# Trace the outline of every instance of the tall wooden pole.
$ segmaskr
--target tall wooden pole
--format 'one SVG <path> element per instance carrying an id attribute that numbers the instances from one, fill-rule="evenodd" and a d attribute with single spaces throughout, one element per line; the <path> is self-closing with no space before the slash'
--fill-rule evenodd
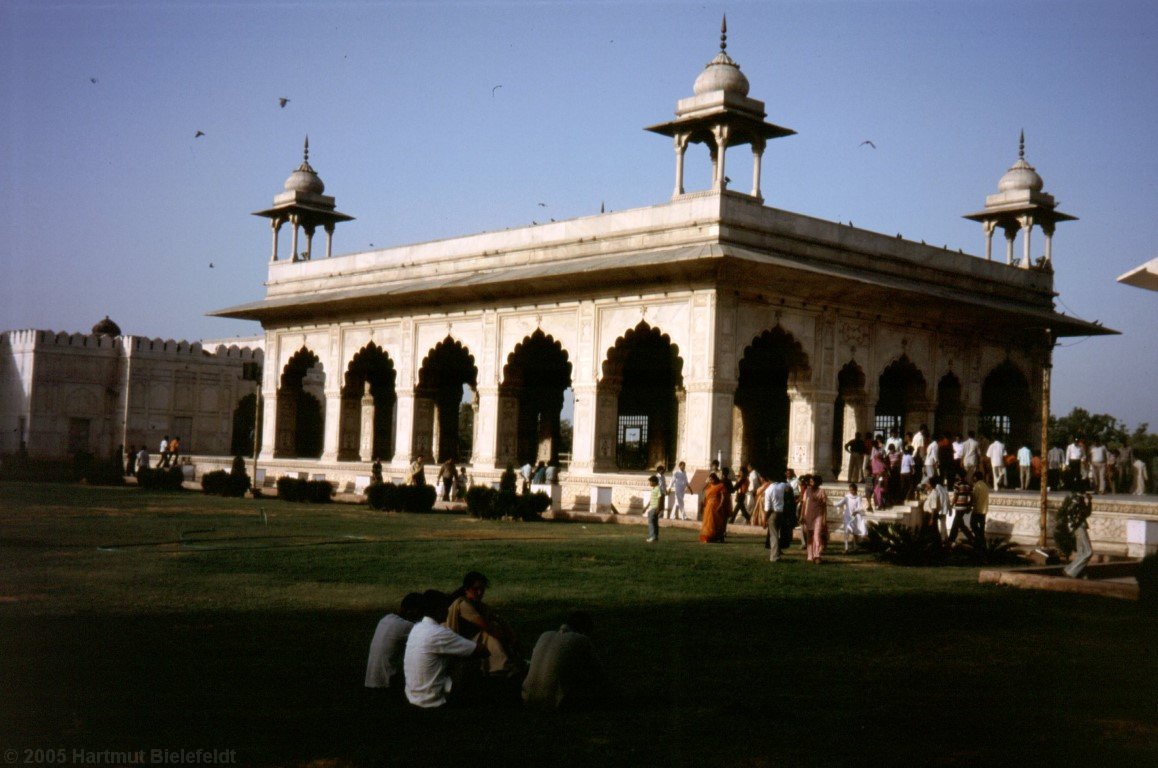
<path id="1" fill-rule="evenodd" d="M 1048 454 L 1049 450 L 1048 427 L 1050 412 L 1050 401 L 1053 339 L 1051 330 L 1047 328 L 1045 332 L 1047 342 L 1043 367 L 1041 401 L 1041 426 L 1040 449 L 1042 472 L 1040 479 L 1040 532 L 1039 545 L 1043 548 L 1047 546 L 1048 538 Z"/>

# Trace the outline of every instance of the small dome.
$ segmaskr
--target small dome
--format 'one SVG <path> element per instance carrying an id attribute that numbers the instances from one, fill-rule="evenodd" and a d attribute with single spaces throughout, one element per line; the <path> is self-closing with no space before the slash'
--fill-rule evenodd
<path id="1" fill-rule="evenodd" d="M 303 162 L 287 179 L 284 185 L 285 191 L 310 193 L 321 195 L 324 191 L 324 184 L 311 166 L 307 162 Z"/>
<path id="2" fill-rule="evenodd" d="M 325 190 L 324 184 L 308 162 L 309 148 L 308 134 L 304 141 L 303 160 L 301 164 L 287 179 L 284 185 L 285 190 L 291 192 L 300 192 L 321 195 Z"/>
<path id="3" fill-rule="evenodd" d="M 694 92 L 696 96 L 715 91 L 725 91 L 747 96 L 749 89 L 749 83 L 745 75 L 740 71 L 740 67 L 722 50 L 705 68 L 697 78 L 694 84 Z"/>
<path id="4" fill-rule="evenodd" d="M 1022 190 L 1029 190 L 1035 192 L 1042 192 L 1045 183 L 1030 164 L 1024 158 L 1020 158 L 1001 178 L 998 185 L 999 192 L 1006 192 Z"/>
<path id="5" fill-rule="evenodd" d="M 122 335 L 119 326 L 106 315 L 103 319 L 93 326 L 91 331 L 93 335 L 97 335 L 118 336 Z"/>

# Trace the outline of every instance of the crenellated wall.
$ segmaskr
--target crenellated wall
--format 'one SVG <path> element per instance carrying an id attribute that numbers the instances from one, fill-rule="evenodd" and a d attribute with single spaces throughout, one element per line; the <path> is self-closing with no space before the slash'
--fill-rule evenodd
<path id="1" fill-rule="evenodd" d="M 13 330 L 0 335 L 0 452 L 14 452 L 24 444 L 32 458 L 66 458 L 79 449 L 107 457 L 125 445 L 147 445 L 154 451 L 163 434 L 180 434 L 185 448 L 209 454 L 230 452 L 234 411 L 242 397 L 253 392 L 253 385 L 242 379 L 243 364 L 263 360 L 262 348 L 218 345 L 213 353 L 205 350 L 200 342 L 135 336 L 114 336 L 34 330 Z"/>

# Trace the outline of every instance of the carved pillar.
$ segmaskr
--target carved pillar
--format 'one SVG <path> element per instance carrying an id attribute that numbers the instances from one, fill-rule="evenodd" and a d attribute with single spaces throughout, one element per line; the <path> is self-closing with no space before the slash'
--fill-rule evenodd
<path id="1" fill-rule="evenodd" d="M 1012 265 L 1014 256 L 1014 243 L 1017 233 L 1017 229 L 1015 225 L 1003 226 L 1006 242 L 1006 261 L 1007 265 Z"/>
<path id="2" fill-rule="evenodd" d="M 720 191 L 726 189 L 726 170 L 725 166 L 726 152 L 730 135 L 730 127 L 726 125 L 717 125 L 713 127 L 713 134 L 717 148 L 717 160 L 715 164 L 715 177 L 713 183 L 713 190 Z"/>
<path id="3" fill-rule="evenodd" d="M 328 223 L 323 226 L 326 233 L 326 258 L 332 258 L 332 242 L 335 225 L 332 223 Z"/>
<path id="4" fill-rule="evenodd" d="M 1052 266 L 1052 239 L 1055 229 L 1054 223 L 1043 223 L 1041 227 L 1043 231 L 1045 239 L 1045 250 L 1044 255 L 1046 264 Z"/>
<path id="5" fill-rule="evenodd" d="M 334 462 L 338 461 L 340 426 L 340 419 L 342 400 L 340 390 L 327 390 L 324 394 L 325 407 L 324 412 L 323 450 L 321 460 L 325 462 Z"/>
<path id="6" fill-rule="evenodd" d="M 1027 269 L 1032 265 L 1031 244 L 1031 235 L 1034 222 L 1033 216 L 1027 215 L 1017 218 L 1024 234 L 1023 245 L 1023 256 L 1021 266 L 1023 269 Z"/>
<path id="7" fill-rule="evenodd" d="M 271 262 L 278 262 L 279 238 L 279 232 L 284 220 L 278 217 L 275 217 L 270 219 L 272 234 L 272 247 Z"/>
<path id="8" fill-rule="evenodd" d="M 292 227 L 291 250 L 291 261 L 295 262 L 299 260 L 298 246 L 299 240 L 299 220 L 296 214 L 289 215 L 289 221 Z"/>
<path id="9" fill-rule="evenodd" d="M 765 149 L 766 143 L 765 139 L 753 139 L 752 143 L 753 157 L 753 177 L 752 196 L 762 201 L 761 184 L 762 157 Z"/>
<path id="10" fill-rule="evenodd" d="M 350 397 L 343 396 L 341 400 L 341 411 L 338 460 L 343 461 L 359 460 L 360 456 L 361 444 L 365 437 L 364 425 L 361 424 L 361 417 L 359 401 Z"/>
<path id="11" fill-rule="evenodd" d="M 595 383 L 589 384 L 577 384 L 573 386 L 574 402 L 572 458 L 569 470 L 573 472 L 593 472 L 597 450 L 596 436 L 597 390 Z"/>
<path id="12" fill-rule="evenodd" d="M 304 229 L 306 236 L 306 243 L 305 260 L 312 260 L 312 242 L 315 230 L 315 225 L 311 224 L 304 225 Z"/>
<path id="13" fill-rule="evenodd" d="M 416 454 L 414 442 L 416 397 L 413 389 L 399 389 L 397 393 L 396 410 L 396 443 L 393 463 L 407 465 Z"/>
<path id="14" fill-rule="evenodd" d="M 515 465 L 517 461 L 519 410 L 519 398 L 512 393 L 499 390 L 497 397 L 497 417 L 498 421 L 497 436 L 497 445 L 495 451 L 495 463 L 496 469 L 505 469 L 507 464 Z"/>
<path id="15" fill-rule="evenodd" d="M 997 224 L 996 220 L 986 220 L 983 222 L 983 226 L 985 233 L 985 259 L 991 261 L 992 259 L 992 245 L 993 237 Z"/>
<path id="16" fill-rule="evenodd" d="M 360 427 L 358 447 L 359 459 L 364 462 L 374 461 L 375 427 L 375 402 L 371 392 L 370 384 L 367 380 L 364 384 L 364 392 L 360 405 Z"/>
<path id="17" fill-rule="evenodd" d="M 674 135 L 674 141 L 676 157 L 676 166 L 675 187 L 673 193 L 673 198 L 684 194 L 684 165 L 688 138 L 687 134 L 678 133 Z"/>

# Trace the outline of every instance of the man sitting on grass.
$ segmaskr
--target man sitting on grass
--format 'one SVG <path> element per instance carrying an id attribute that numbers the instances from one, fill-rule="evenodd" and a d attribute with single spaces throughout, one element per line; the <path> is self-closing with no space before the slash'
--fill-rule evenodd
<path id="1" fill-rule="evenodd" d="M 408 638 L 416 622 L 422 619 L 422 596 L 417 593 L 409 593 L 403 599 L 398 613 L 387 614 L 378 623 L 371 642 L 367 664 L 364 686 L 377 692 L 389 691 L 391 700 L 403 701 L 402 665 Z"/>
<path id="2" fill-rule="evenodd" d="M 556 631 L 544 632 L 539 638 L 533 651 L 528 674 L 522 685 L 522 699 L 527 706 L 556 710 L 585 708 L 597 704 L 606 697 L 606 684 L 604 674 L 590 637 L 593 630 L 593 620 L 586 611 L 572 611 L 563 625 Z"/>
<path id="3" fill-rule="evenodd" d="M 445 705 L 452 688 L 451 668 L 454 658 L 483 658 L 489 653 L 482 644 L 467 639 L 443 625 L 450 605 L 450 596 L 435 590 L 429 590 L 422 595 L 422 619 L 411 630 L 404 655 L 403 666 L 407 699 L 412 705 L 425 709 L 439 708 Z"/>

